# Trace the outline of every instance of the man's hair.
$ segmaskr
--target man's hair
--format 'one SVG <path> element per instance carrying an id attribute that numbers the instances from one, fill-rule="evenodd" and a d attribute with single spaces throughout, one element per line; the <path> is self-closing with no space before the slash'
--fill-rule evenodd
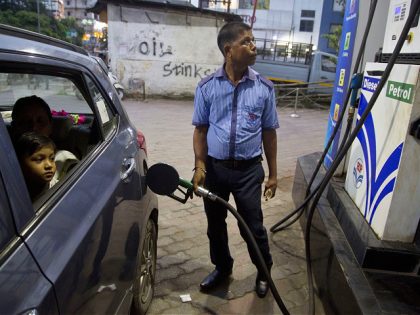
<path id="1" fill-rule="evenodd" d="M 30 156 L 40 149 L 47 146 L 52 146 L 53 150 L 56 151 L 56 147 L 54 143 L 50 138 L 35 132 L 27 132 L 23 134 L 18 140 L 15 147 L 16 153 L 19 160 L 24 158 Z"/>
<path id="2" fill-rule="evenodd" d="M 251 30 L 251 28 L 248 24 L 241 22 L 229 22 L 223 26 L 219 32 L 217 39 L 217 43 L 219 48 L 223 55 L 224 56 L 225 55 L 224 50 L 224 48 L 225 44 L 234 42 L 239 36 L 239 35 L 245 31 L 247 31 Z"/>
<path id="3" fill-rule="evenodd" d="M 32 106 L 35 104 L 38 105 L 44 110 L 48 117 L 50 121 L 52 120 L 52 116 L 50 108 L 48 104 L 41 98 L 35 95 L 25 97 L 18 99 L 15 103 L 13 107 L 12 114 L 12 121 L 16 119 L 27 107 Z"/>

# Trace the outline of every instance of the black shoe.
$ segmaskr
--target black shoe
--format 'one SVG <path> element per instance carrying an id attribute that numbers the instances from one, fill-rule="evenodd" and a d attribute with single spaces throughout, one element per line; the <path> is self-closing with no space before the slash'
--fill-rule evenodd
<path id="1" fill-rule="evenodd" d="M 200 289 L 203 291 L 211 290 L 227 279 L 228 279 L 232 272 L 231 270 L 226 272 L 224 272 L 220 271 L 216 269 L 210 273 L 200 284 Z"/>
<path id="2" fill-rule="evenodd" d="M 265 280 L 262 276 L 258 275 L 256 281 L 256 285 L 255 290 L 257 294 L 258 297 L 263 298 L 267 295 L 269 289 L 269 285 L 267 280 Z"/>

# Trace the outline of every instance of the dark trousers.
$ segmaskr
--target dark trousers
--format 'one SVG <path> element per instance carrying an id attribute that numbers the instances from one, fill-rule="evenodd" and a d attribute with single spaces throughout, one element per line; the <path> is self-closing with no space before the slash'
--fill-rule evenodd
<path id="1" fill-rule="evenodd" d="M 249 228 L 252 232 L 267 266 L 271 268 L 272 262 L 272 258 L 270 253 L 267 232 L 263 225 L 263 216 L 261 208 L 261 202 L 262 184 L 264 180 L 264 170 L 259 159 L 249 165 L 241 166 L 230 166 L 209 157 L 206 164 L 207 172 L 205 186 L 209 191 L 228 201 L 231 193 L 234 198 L 238 212 L 247 224 Z M 204 205 L 208 223 L 207 233 L 210 244 L 210 257 L 217 270 L 222 271 L 228 271 L 232 269 L 233 261 L 229 251 L 227 226 L 225 220 L 227 216 L 227 209 L 218 203 L 204 198 Z M 257 256 L 251 245 L 247 240 L 244 229 L 238 224 L 241 235 L 247 243 L 249 255 L 254 265 L 258 266 Z"/>

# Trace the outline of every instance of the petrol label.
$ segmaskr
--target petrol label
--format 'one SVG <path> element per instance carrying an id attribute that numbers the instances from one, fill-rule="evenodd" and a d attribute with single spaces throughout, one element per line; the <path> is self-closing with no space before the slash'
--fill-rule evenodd
<path id="1" fill-rule="evenodd" d="M 413 100 L 413 95 L 414 85 L 389 80 L 387 85 L 386 96 L 390 98 L 394 99 L 407 103 L 412 104 Z"/>

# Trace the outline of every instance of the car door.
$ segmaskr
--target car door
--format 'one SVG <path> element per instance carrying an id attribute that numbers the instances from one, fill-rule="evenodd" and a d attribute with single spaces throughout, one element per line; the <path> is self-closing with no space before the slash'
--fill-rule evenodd
<path id="1" fill-rule="evenodd" d="M 30 62 L 36 65 L 36 72 L 30 75 L 39 79 L 36 89 L 27 92 L 41 94 L 50 104 L 54 103 L 58 113 L 65 112 L 79 118 L 84 116 L 88 122 L 87 150 L 81 155 L 79 162 L 63 179 L 32 205 L 29 200 L 27 191 L 24 192 L 24 207 L 33 209 L 35 216 L 28 221 L 21 233 L 22 237 L 45 276 L 54 286 L 60 313 L 95 314 L 116 313 L 123 300 L 128 298 L 133 279 L 140 239 L 149 213 L 148 206 L 150 198 L 141 187 L 141 179 L 144 174 L 144 169 L 140 160 L 135 130 L 131 128 L 123 113 L 113 103 L 107 91 L 100 82 L 108 84 L 98 71 L 95 75 L 92 69 L 61 60 L 54 60 L 31 56 Z M 72 126 L 71 130 L 81 138 L 85 131 L 83 124 Z M 17 213 L 21 210 L 12 206 L 12 211 Z M 19 56 L 14 59 L 14 69 L 18 69 L 15 64 Z M 28 62 L 28 58 L 22 56 L 23 61 Z M 20 85 L 19 92 L 24 88 Z M 19 68 L 20 73 L 25 71 Z"/>
<path id="2" fill-rule="evenodd" d="M 16 206 L 22 198 L 21 191 L 22 184 L 20 176 L 14 176 L 19 167 L 14 159 L 9 156 L 6 152 L 13 152 L 13 148 L 2 118 L 0 117 L 0 158 L 0 309 L 2 314 L 29 314 L 31 310 L 36 310 L 43 314 L 58 314 L 58 310 L 56 300 L 54 294 L 53 286 L 43 274 L 24 242 L 17 232 L 19 222 L 26 222 L 35 216 L 32 210 L 28 211 L 23 210 L 18 217 L 13 217 L 11 211 L 11 206 Z"/>

